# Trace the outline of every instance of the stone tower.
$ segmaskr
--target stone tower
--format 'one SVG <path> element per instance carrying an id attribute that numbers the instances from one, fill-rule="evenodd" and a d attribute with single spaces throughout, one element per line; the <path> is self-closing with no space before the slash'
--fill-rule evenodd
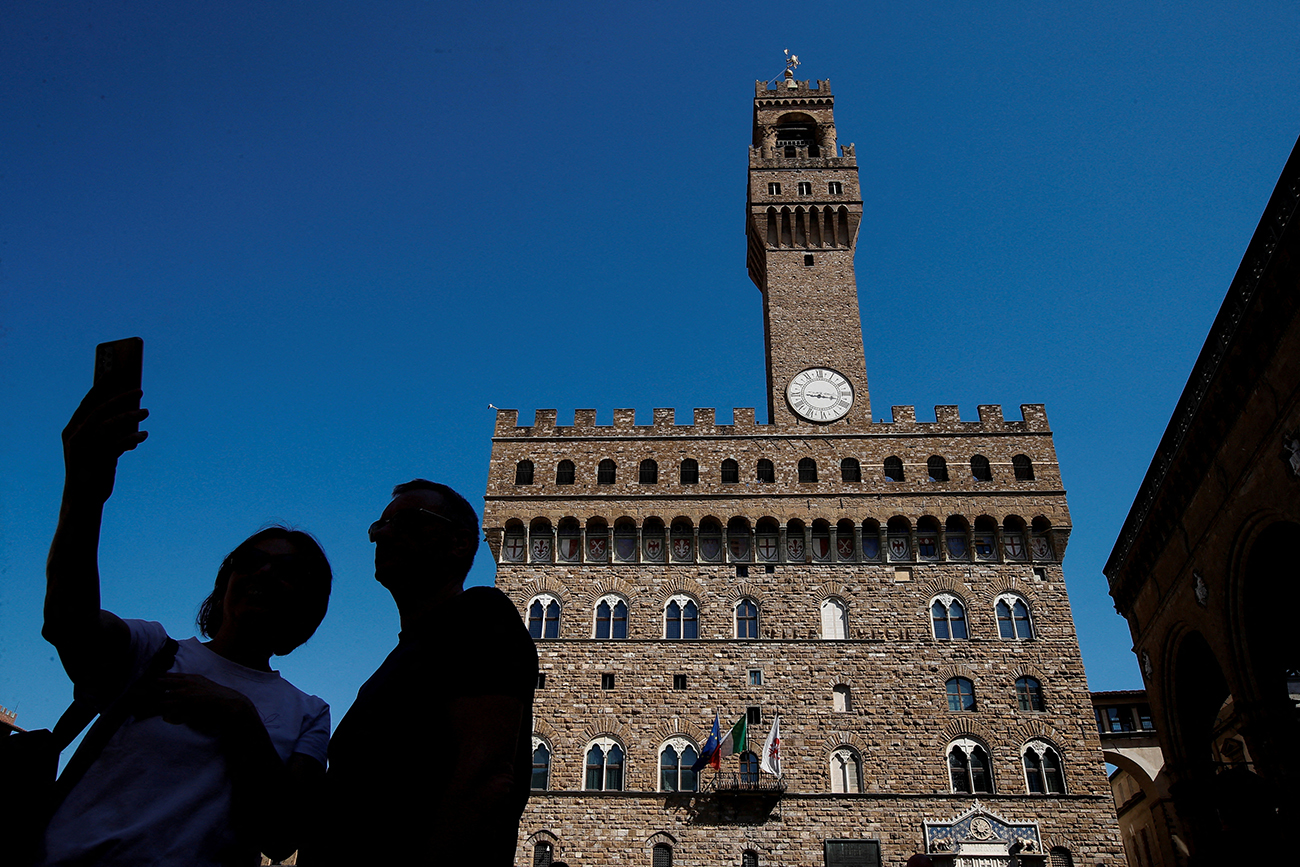
<path id="1" fill-rule="evenodd" d="M 752 408 L 734 409 L 729 424 L 702 408 L 680 424 L 671 408 L 639 421 L 632 410 L 614 409 L 612 425 L 596 425 L 596 410 L 579 408 L 567 425 L 549 408 L 521 427 L 514 409 L 497 414 L 484 513 L 485 535 L 497 564 L 497 586 L 515 602 L 538 643 L 541 676 L 535 706 L 534 791 L 520 829 L 518 865 L 901 865 L 916 851 L 952 867 L 1124 864 L 1062 571 L 1071 522 L 1044 407 L 1022 404 L 1019 420 L 1005 420 L 999 406 L 979 406 L 978 420 L 961 420 L 956 406 L 935 407 L 935 421 L 918 421 L 913 406 L 894 407 L 888 423 L 872 423 L 853 268 L 854 244 L 862 208 L 853 149 L 836 143 L 829 83 L 788 78 L 778 87 L 757 83 L 749 176 L 748 265 L 764 299 L 770 418 L 760 425 Z M 724 732 L 744 719 L 751 742 L 712 771 L 691 772 L 717 718 Z M 779 715 L 783 775 L 760 772 L 758 752 Z"/>
<path id="2" fill-rule="evenodd" d="M 812 88 L 789 76 L 775 91 L 757 82 L 748 181 L 748 270 L 763 297 L 770 422 L 780 427 L 802 424 L 866 425 L 871 419 L 854 265 L 856 239 L 862 213 L 857 164 L 852 144 L 838 151 L 829 81 L 820 81 Z M 794 395 L 787 395 L 787 387 L 804 370 L 836 372 L 846 382 L 809 393 L 797 383 Z"/>

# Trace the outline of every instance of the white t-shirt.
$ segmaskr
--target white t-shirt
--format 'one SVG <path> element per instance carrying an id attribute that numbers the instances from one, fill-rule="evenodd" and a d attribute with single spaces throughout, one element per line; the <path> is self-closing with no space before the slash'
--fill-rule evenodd
<path id="1" fill-rule="evenodd" d="M 225 757 L 216 739 L 183 725 L 171 724 L 156 716 L 137 721 L 129 715 L 54 815 L 46 835 L 47 864 L 76 863 L 151 865 L 212 865 L 259 864 L 259 853 L 239 844 L 230 824 L 232 788 Z M 181 641 L 171 672 L 200 675 L 243 694 L 255 705 L 282 760 L 300 752 L 325 764 L 330 729 L 328 705 L 319 698 L 301 692 L 274 672 L 257 671 L 231 662 L 211 651 L 195 637 Z M 140 671 L 167 640 L 160 623 L 128 619 L 134 672 Z M 77 694 L 103 707 L 112 696 L 95 695 L 93 687 L 78 685 Z"/>

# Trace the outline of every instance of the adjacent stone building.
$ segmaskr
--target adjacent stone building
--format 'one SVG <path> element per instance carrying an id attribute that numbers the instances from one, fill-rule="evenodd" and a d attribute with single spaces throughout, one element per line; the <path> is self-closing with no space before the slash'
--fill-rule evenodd
<path id="1" fill-rule="evenodd" d="M 872 422 L 853 260 L 862 205 L 854 148 L 837 144 L 830 82 L 796 81 L 789 72 L 779 87 L 757 83 L 749 160 L 748 267 L 763 304 L 768 376 L 767 423 L 758 423 L 753 409 L 735 409 L 729 422 L 702 408 L 685 420 L 666 408 L 639 422 L 631 410 L 614 409 L 612 425 L 597 425 L 595 410 L 577 410 L 570 425 L 543 409 L 524 427 L 511 409 L 498 412 L 483 521 L 501 589 L 515 601 L 538 642 L 542 676 L 536 696 L 534 792 L 521 826 L 517 865 L 901 865 L 917 851 L 954 866 L 1124 864 L 1062 570 L 1071 520 L 1045 410 L 1028 404 L 1010 421 L 998 406 L 979 406 L 979 420 L 962 420 L 954 406 L 937 406 L 934 421 L 918 421 L 913 407 L 893 407 L 891 422 Z M 750 749 L 696 775 L 691 771 L 717 716 L 724 730 L 747 719 Z M 779 714 L 783 776 L 762 773 L 757 754 Z"/>
<path id="2" fill-rule="evenodd" d="M 1297 586 L 1296 550 L 1300 548 L 1300 234 L 1296 227 L 1300 198 L 1300 145 L 1296 143 L 1215 320 L 1105 568 L 1117 610 L 1128 620 L 1164 758 L 1174 804 L 1186 830 L 1192 864 L 1223 864 L 1259 847 L 1268 852 L 1276 834 L 1300 820 L 1300 645 L 1286 620 Z"/>

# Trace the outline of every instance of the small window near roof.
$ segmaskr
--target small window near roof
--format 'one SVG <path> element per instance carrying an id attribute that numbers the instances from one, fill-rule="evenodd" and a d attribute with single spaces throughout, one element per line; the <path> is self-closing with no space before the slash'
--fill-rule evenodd
<path id="1" fill-rule="evenodd" d="M 814 266 L 815 262 L 814 254 L 809 253 L 803 255 L 804 263 L 803 261 L 804 266 Z"/>
<path id="2" fill-rule="evenodd" d="M 568 460 L 563 460 L 558 463 L 556 474 L 556 485 L 572 485 L 575 481 L 575 467 L 573 462 Z"/>
<path id="3" fill-rule="evenodd" d="M 931 456 L 927 461 L 927 469 L 930 482 L 945 482 L 949 481 L 948 472 L 945 459 L 940 456 Z"/>
<path id="4" fill-rule="evenodd" d="M 840 713 L 847 713 L 852 712 L 852 704 L 851 687 L 840 683 L 833 688 L 833 711 Z"/>
<path id="5" fill-rule="evenodd" d="M 902 462 L 898 457 L 892 456 L 885 459 L 884 464 L 884 475 L 887 480 L 893 482 L 900 482 L 904 481 L 904 470 Z"/>
<path id="6" fill-rule="evenodd" d="M 727 459 L 722 462 L 721 469 L 721 483 L 738 483 L 739 479 L 738 464 L 734 459 Z"/>
<path id="7" fill-rule="evenodd" d="M 516 485 L 529 485 L 533 484 L 534 472 L 534 465 L 532 461 L 524 460 L 517 463 L 516 469 L 515 482 Z"/>
<path id="8" fill-rule="evenodd" d="M 843 194 L 843 189 L 842 182 L 836 181 L 828 182 L 828 194 L 834 196 L 838 196 Z"/>
<path id="9" fill-rule="evenodd" d="M 812 194 L 812 187 L 811 182 L 798 182 L 798 194 L 804 196 Z"/>
<path id="10" fill-rule="evenodd" d="M 972 476 L 975 481 L 982 482 L 987 482 L 992 481 L 991 465 L 988 459 L 981 455 L 976 455 L 971 458 L 970 464 Z"/>
<path id="11" fill-rule="evenodd" d="M 760 483 L 774 483 L 774 465 L 772 461 L 767 459 L 761 459 L 757 462 L 756 471 L 756 480 Z"/>
<path id="12" fill-rule="evenodd" d="M 680 480 L 682 485 L 693 484 L 698 484 L 699 478 L 698 463 L 693 459 L 688 458 L 681 461 L 680 474 Z"/>
<path id="13" fill-rule="evenodd" d="M 749 686 L 762 686 L 762 669 L 749 669 L 748 672 Z"/>
<path id="14" fill-rule="evenodd" d="M 747 715 L 747 725 L 757 725 L 762 723 L 762 717 L 761 708 L 757 706 L 749 706 L 746 711 Z"/>
<path id="15" fill-rule="evenodd" d="M 657 462 L 651 459 L 647 459 L 640 462 L 639 469 L 639 483 L 644 484 L 657 484 L 658 478 L 658 471 Z"/>
<path id="16" fill-rule="evenodd" d="M 601 485 L 610 485 L 615 483 L 616 475 L 616 465 L 614 461 L 610 459 L 605 459 L 600 461 L 598 466 L 597 483 Z"/>
<path id="17" fill-rule="evenodd" d="M 842 481 L 846 483 L 861 483 L 861 468 L 858 460 L 854 458 L 844 458 L 841 463 L 841 467 Z"/>
<path id="18" fill-rule="evenodd" d="M 544 689 L 546 685 L 546 673 L 542 672 L 537 675 L 536 689 Z"/>
<path id="19" fill-rule="evenodd" d="M 688 688 L 687 683 L 687 675 L 683 674 L 673 674 L 673 690 L 685 690 Z"/>
<path id="20" fill-rule="evenodd" d="M 615 675 L 612 673 L 602 673 L 601 678 L 601 686 L 602 690 L 612 690 L 615 686 Z"/>
<path id="21" fill-rule="evenodd" d="M 1034 474 L 1031 459 L 1025 455 L 1019 454 L 1012 459 L 1015 480 L 1034 480 Z"/>
<path id="22" fill-rule="evenodd" d="M 804 458 L 799 461 L 798 468 L 799 482 L 804 483 L 813 483 L 817 482 L 817 471 L 816 462 L 810 458 Z"/>
<path id="23" fill-rule="evenodd" d="M 781 184 L 776 182 L 768 182 L 768 195 L 781 195 Z"/>

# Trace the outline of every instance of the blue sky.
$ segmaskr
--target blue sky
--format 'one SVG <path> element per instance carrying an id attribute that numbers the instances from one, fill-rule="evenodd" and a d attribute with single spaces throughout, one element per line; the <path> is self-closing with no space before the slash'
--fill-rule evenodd
<path id="1" fill-rule="evenodd" d="M 891 406 L 955 404 L 971 419 L 977 404 L 1047 404 L 1075 528 L 1064 567 L 1092 688 L 1140 687 L 1126 624 L 1115 613 L 1100 572 L 1229 282 L 1300 129 L 1300 7 L 1295 4 L 951 3 L 686 4 L 198 3 L 13 3 L 0 27 L 0 387 L 7 410 L 0 430 L 0 699 L 28 728 L 53 724 L 71 688 L 39 629 L 45 552 L 56 520 L 62 474 L 58 433 L 89 383 L 95 342 L 143 335 L 150 441 L 123 461 L 100 548 L 104 607 L 186 634 L 223 554 L 268 520 L 286 520 L 316 534 L 336 567 L 332 610 L 314 640 L 277 664 L 294 683 L 334 704 L 336 721 L 396 639 L 397 613 L 373 576 L 366 531 L 395 483 L 417 476 L 441 479 L 482 503 L 495 406 L 532 410 L 595 407 L 603 424 L 625 406 L 647 421 L 652 407 L 765 410 L 761 299 L 745 274 L 744 199 L 753 81 L 780 74 L 784 47 L 804 59 L 798 76 L 832 80 L 840 143 L 857 143 L 865 210 L 856 259 L 873 411 L 882 418 Z M 471 582 L 492 583 L 491 558 L 480 555 Z"/>

